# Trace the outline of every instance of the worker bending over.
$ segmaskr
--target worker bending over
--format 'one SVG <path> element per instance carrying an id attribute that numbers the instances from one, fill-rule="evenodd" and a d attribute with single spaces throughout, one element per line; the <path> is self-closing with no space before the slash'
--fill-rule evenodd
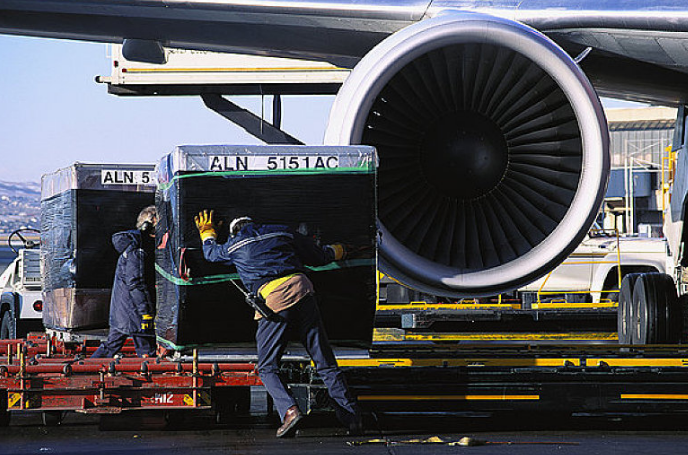
<path id="1" fill-rule="evenodd" d="M 124 231 L 114 234 L 112 238 L 113 245 L 120 255 L 117 263 L 111 297 L 109 321 L 110 328 L 108 337 L 93 354 L 92 358 L 110 358 L 119 352 L 129 336 L 133 336 L 136 352 L 139 357 L 156 356 L 156 342 L 153 323 L 155 309 L 155 282 L 154 259 L 155 226 L 157 222 L 157 214 L 155 206 L 148 206 L 142 210 L 138 216 L 135 230 Z"/>
<path id="2" fill-rule="evenodd" d="M 323 265 L 343 258 L 345 252 L 342 245 L 330 245 L 321 248 L 309 238 L 281 225 L 263 225 L 255 223 L 248 217 L 235 218 L 229 226 L 230 238 L 225 244 L 217 244 L 216 239 L 216 226 L 213 221 L 213 211 L 204 210 L 195 217 L 195 222 L 200 234 L 206 260 L 235 266 L 241 280 L 250 293 L 264 299 L 267 307 L 275 314 L 268 318 L 261 317 L 257 311 L 258 326 L 256 335 L 258 359 L 258 373 L 269 394 L 273 399 L 283 423 L 277 431 L 277 437 L 293 436 L 302 415 L 293 397 L 279 376 L 280 361 L 288 343 L 291 331 L 297 334 L 314 363 L 336 405 L 337 416 L 352 434 L 360 434 L 362 430 L 361 412 L 347 385 L 343 373 L 339 368 L 325 332 L 314 294 L 313 284 L 304 273 L 304 265 Z"/>

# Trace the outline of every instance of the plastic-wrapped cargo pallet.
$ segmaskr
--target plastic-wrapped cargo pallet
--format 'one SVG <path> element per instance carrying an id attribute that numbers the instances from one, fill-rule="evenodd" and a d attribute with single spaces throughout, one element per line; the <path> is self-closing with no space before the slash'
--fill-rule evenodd
<path id="1" fill-rule="evenodd" d="M 376 198 L 375 194 L 376 152 L 369 147 L 229 146 L 181 146 L 164 158 L 157 168 L 159 184 L 155 202 L 160 216 L 156 255 L 158 304 L 156 322 L 157 335 L 161 342 L 177 349 L 203 343 L 230 344 L 253 342 L 255 330 L 252 310 L 245 304 L 243 295 L 229 280 L 240 282 L 234 268 L 206 262 L 203 256 L 200 239 L 194 223 L 194 217 L 201 209 L 214 209 L 216 219 L 224 222 L 217 241 L 226 242 L 228 225 L 235 217 L 248 215 L 258 223 L 287 225 L 323 244 L 339 242 L 351 246 L 351 253 L 346 260 L 306 270 L 313 282 L 326 329 L 332 340 L 370 343 L 371 339 L 376 296 Z"/>
<path id="2" fill-rule="evenodd" d="M 48 328 L 62 330 L 104 328 L 108 326 L 110 294 L 118 255 L 111 242 L 112 235 L 117 232 L 134 228 L 139 210 L 154 203 L 155 179 L 154 165 L 96 164 L 76 163 L 51 174 L 43 175 L 41 189 L 41 263 L 44 302 L 43 323 Z"/>

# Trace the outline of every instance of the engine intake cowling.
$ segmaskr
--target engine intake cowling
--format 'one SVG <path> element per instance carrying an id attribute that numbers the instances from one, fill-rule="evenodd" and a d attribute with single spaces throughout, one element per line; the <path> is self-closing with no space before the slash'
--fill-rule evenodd
<path id="1" fill-rule="evenodd" d="M 451 12 L 414 24 L 384 40 L 360 61 L 336 96 L 324 142 L 331 145 L 364 144 L 377 147 L 380 161 L 378 186 L 381 271 L 423 292 L 454 297 L 490 295 L 514 289 L 546 274 L 574 250 L 592 224 L 604 196 L 609 169 L 607 124 L 600 102 L 592 86 L 573 60 L 550 39 L 523 24 L 481 14 Z"/>

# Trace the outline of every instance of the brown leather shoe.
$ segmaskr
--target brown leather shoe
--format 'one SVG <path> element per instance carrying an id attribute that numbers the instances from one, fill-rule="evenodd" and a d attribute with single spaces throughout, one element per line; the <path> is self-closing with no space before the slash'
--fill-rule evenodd
<path id="1" fill-rule="evenodd" d="M 276 437 L 279 438 L 293 437 L 296 431 L 296 426 L 303 416 L 299 410 L 298 406 L 294 405 L 287 410 L 285 414 L 283 423 L 281 427 L 277 430 Z"/>

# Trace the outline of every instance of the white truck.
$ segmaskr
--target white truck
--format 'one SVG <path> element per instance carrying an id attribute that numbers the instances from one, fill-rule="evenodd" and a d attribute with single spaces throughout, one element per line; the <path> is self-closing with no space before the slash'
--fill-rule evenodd
<path id="1" fill-rule="evenodd" d="M 17 256 L 0 276 L 0 287 L 2 291 L 0 298 L 0 339 L 14 339 L 23 337 L 30 331 L 42 330 L 42 313 L 43 309 L 40 264 L 40 257 L 39 242 L 34 238 L 38 231 L 31 229 L 19 229 L 10 234 L 7 241 L 10 248 Z M 18 250 L 15 246 L 15 238 L 23 244 Z"/>
<path id="2" fill-rule="evenodd" d="M 509 294 L 475 299 L 453 299 L 426 295 L 403 286 L 382 275 L 380 279 L 380 302 L 376 316 L 376 342 L 399 341 L 419 338 L 450 341 L 475 340 L 492 340 L 499 332 L 501 339 L 522 340 L 527 332 L 533 333 L 530 341 L 538 339 L 537 333 L 569 333 L 558 341 L 590 339 L 616 341 L 617 309 L 622 278 L 642 274 L 660 275 L 671 269 L 672 258 L 668 255 L 667 239 L 635 236 L 619 236 L 612 231 L 593 229 L 585 239 L 563 263 L 545 276 Z M 486 338 L 481 332 L 489 333 Z"/>
<path id="3" fill-rule="evenodd" d="M 620 283 L 625 276 L 632 273 L 666 273 L 670 268 L 670 260 L 666 239 L 635 236 L 619 236 L 613 231 L 593 229 L 575 251 L 553 271 L 519 290 L 520 296 L 526 308 L 540 309 L 567 306 L 615 307 L 619 299 Z"/>

